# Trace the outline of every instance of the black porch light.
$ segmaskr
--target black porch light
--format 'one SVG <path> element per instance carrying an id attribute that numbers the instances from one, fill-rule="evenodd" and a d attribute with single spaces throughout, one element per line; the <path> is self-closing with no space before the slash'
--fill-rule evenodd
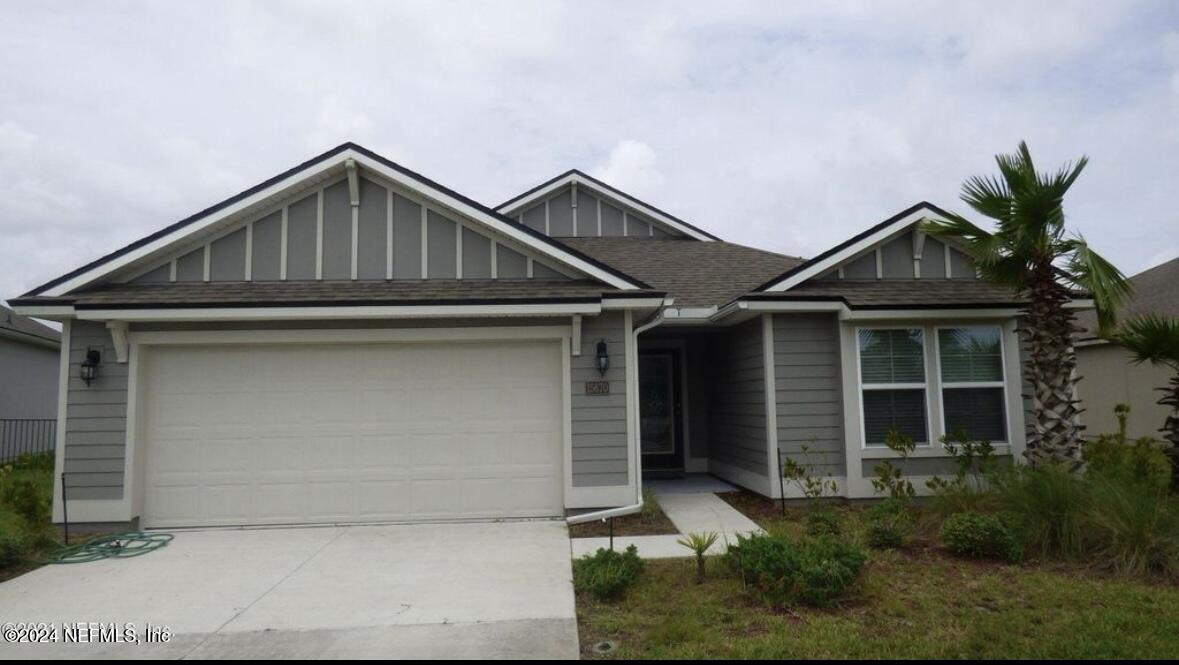
<path id="1" fill-rule="evenodd" d="M 82 361 L 80 368 L 80 378 L 89 386 L 92 381 L 97 377 L 97 370 L 101 360 L 101 354 L 99 350 L 91 348 L 87 352 L 85 360 Z"/>
<path id="2" fill-rule="evenodd" d="M 595 357 L 596 367 L 600 374 L 603 378 L 609 368 L 609 360 L 607 342 L 603 339 L 598 341 L 596 347 L 596 355 Z"/>

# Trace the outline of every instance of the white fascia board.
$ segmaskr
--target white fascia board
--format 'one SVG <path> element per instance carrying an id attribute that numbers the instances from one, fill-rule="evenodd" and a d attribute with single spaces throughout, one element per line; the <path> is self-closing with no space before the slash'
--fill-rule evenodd
<path id="1" fill-rule="evenodd" d="M 312 165 L 228 206 L 215 211 L 176 230 L 37 294 L 49 297 L 60 296 L 119 271 L 140 260 L 206 229 L 229 217 L 247 210 L 305 181 L 338 169 L 351 160 L 410 190 L 437 201 L 461 214 L 473 219 L 539 253 L 620 289 L 635 289 L 640 287 L 579 257 L 569 254 L 478 209 L 446 193 L 430 187 L 352 149 L 348 149 L 322 162 Z"/>
<path id="2" fill-rule="evenodd" d="M 771 292 L 787 290 L 805 281 L 822 274 L 851 258 L 884 241 L 908 227 L 924 220 L 937 221 L 948 221 L 945 217 L 928 208 L 923 207 L 904 217 L 903 217 L 833 254 L 781 280 L 765 289 Z"/>
<path id="3" fill-rule="evenodd" d="M 1064 305 L 1065 308 L 1070 309 L 1087 310 L 1095 308 L 1095 303 L 1093 299 L 1076 299 L 1067 301 Z"/>
<path id="4" fill-rule="evenodd" d="M 662 307 L 670 304 L 669 299 L 654 297 L 649 298 L 603 298 L 601 309 L 606 310 L 641 309 Z"/>
<path id="5" fill-rule="evenodd" d="M 787 312 L 837 312 L 841 314 L 850 311 L 844 303 L 836 301 L 777 301 L 737 300 L 720 309 L 709 318 L 713 321 L 720 321 L 734 315 L 742 313 L 753 314 Z"/>
<path id="6" fill-rule="evenodd" d="M 714 241 L 714 239 L 682 223 L 619 191 L 604 190 L 593 182 L 587 180 L 578 173 L 571 173 L 525 196 L 497 209 L 502 214 L 523 209 L 533 203 L 546 198 L 563 187 L 575 184 L 580 188 L 591 190 L 597 197 L 614 199 L 667 226 L 698 240 L 705 241 Z"/>
<path id="7" fill-rule="evenodd" d="M 77 311 L 77 318 L 81 320 L 114 320 L 132 322 L 171 321 L 236 321 L 291 320 L 430 318 L 451 317 L 539 317 L 601 314 L 601 303 L 583 303 L 472 305 L 416 305 L 394 306 L 256 307 L 141 309 L 92 309 Z"/>
<path id="8" fill-rule="evenodd" d="M 841 314 L 841 320 L 855 321 L 951 319 L 957 320 L 976 319 L 1007 319 L 1016 317 L 1018 313 L 1018 308 L 945 308 L 939 309 L 848 310 L 845 314 Z"/>
<path id="9" fill-rule="evenodd" d="M 624 289 L 636 289 L 640 287 L 585 260 L 564 251 L 510 224 L 499 218 L 488 214 L 446 193 L 426 186 L 402 173 L 364 155 L 349 150 L 342 153 L 341 157 L 355 159 L 357 163 L 406 188 L 433 199 L 459 213 L 477 221 L 542 255 L 569 266 L 581 272 L 617 288 Z"/>
<path id="10" fill-rule="evenodd" d="M 17 305 L 10 308 L 16 313 L 25 316 L 40 318 L 59 321 L 73 317 L 75 311 L 73 305 Z"/>

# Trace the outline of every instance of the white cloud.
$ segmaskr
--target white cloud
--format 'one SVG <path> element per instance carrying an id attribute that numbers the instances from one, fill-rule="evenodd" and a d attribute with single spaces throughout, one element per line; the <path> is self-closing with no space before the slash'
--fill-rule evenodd
<path id="1" fill-rule="evenodd" d="M 1068 201 L 1070 218 L 1091 242 L 1131 273 L 1146 267 L 1143 246 L 1156 247 L 1177 228 L 1169 195 L 1179 164 L 1179 32 L 1179 7 L 1167 2 L 843 2 L 583 3 L 540 2 L 258 3 L 200 1 L 106 6 L 52 2 L 0 4 L 0 264 L 0 296 L 14 295 L 250 186 L 344 140 L 353 140 L 491 205 L 577 165 L 729 240 L 810 256 L 922 198 L 954 207 L 963 177 L 992 170 L 992 156 L 1026 138 L 1045 168 L 1087 152 L 1093 161 Z"/>

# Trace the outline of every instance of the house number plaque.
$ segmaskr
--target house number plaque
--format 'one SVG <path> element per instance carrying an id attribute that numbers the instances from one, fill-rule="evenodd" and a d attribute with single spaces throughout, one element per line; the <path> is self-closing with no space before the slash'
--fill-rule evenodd
<path id="1" fill-rule="evenodd" d="M 608 381 L 587 381 L 585 384 L 585 395 L 610 395 L 610 385 Z"/>

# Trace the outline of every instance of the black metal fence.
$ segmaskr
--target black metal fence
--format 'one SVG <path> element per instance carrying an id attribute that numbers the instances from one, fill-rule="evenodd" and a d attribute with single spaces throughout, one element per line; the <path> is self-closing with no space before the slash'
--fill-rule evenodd
<path id="1" fill-rule="evenodd" d="M 0 419 L 0 464 L 14 460 L 21 455 L 28 453 L 33 454 L 53 451 L 55 448 L 57 423 L 55 419 Z"/>

